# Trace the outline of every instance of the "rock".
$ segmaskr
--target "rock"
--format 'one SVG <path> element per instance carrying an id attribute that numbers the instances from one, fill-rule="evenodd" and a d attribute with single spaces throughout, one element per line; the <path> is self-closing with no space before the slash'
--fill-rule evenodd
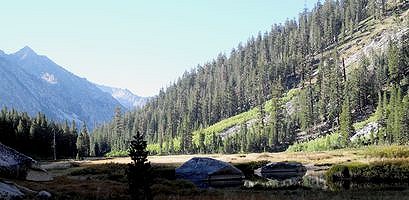
<path id="1" fill-rule="evenodd" d="M 210 186 L 224 186 L 238 184 L 244 179 L 244 175 L 242 171 L 228 163 L 210 158 L 203 158 L 195 157 L 186 162 L 181 166 L 175 170 L 176 176 L 179 179 L 186 179 L 191 181 L 199 186 L 204 186 L 203 183 L 208 182 Z"/>
<path id="2" fill-rule="evenodd" d="M 52 181 L 53 179 L 53 177 L 46 171 L 42 169 L 38 169 L 32 168 L 27 171 L 27 177 L 26 175 L 25 179 L 31 181 L 43 182 L 48 181 Z"/>
<path id="3" fill-rule="evenodd" d="M 351 137 L 350 140 L 353 141 L 358 140 L 356 139 L 361 138 L 370 139 L 371 135 L 372 134 L 376 134 L 380 128 L 378 123 L 376 122 L 370 122 L 361 129 L 356 132 L 356 134 Z"/>
<path id="4" fill-rule="evenodd" d="M 13 184 L 11 184 L 3 182 L 0 181 L 0 199 L 5 200 L 13 200 L 22 199 L 25 195 Z"/>
<path id="5" fill-rule="evenodd" d="M 14 178 L 27 180 L 34 181 L 49 181 L 53 178 L 43 169 L 39 166 L 38 162 L 27 156 L 15 150 L 0 143 L 0 177 L 9 178 Z"/>
<path id="6" fill-rule="evenodd" d="M 49 199 L 53 196 L 48 192 L 46 191 L 40 191 L 36 196 L 37 198 L 42 200 Z"/>
<path id="7" fill-rule="evenodd" d="M 368 41 L 369 43 L 364 45 L 364 47 L 356 51 L 350 56 L 345 59 L 345 66 L 349 66 L 358 61 L 360 61 L 361 56 L 370 56 L 372 52 L 385 51 L 388 47 L 389 42 L 390 40 L 394 41 L 398 41 L 405 35 L 409 33 L 409 28 L 403 28 L 398 31 L 382 29 L 381 32 L 377 33 L 380 36 L 374 36 L 378 38 L 371 40 L 373 41 Z"/>
<path id="8" fill-rule="evenodd" d="M 295 162 L 274 162 L 266 165 L 255 170 L 254 173 L 259 176 L 266 178 L 275 179 L 289 179 L 287 178 L 297 177 L 305 175 L 306 171 L 307 171 L 305 165 L 304 167 L 301 163 Z"/>

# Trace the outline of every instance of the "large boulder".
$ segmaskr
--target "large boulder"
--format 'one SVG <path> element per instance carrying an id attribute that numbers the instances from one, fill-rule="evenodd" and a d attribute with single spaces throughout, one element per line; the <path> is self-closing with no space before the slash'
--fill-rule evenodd
<path id="1" fill-rule="evenodd" d="M 191 181 L 197 185 L 202 186 L 202 183 L 208 183 L 212 186 L 225 186 L 240 183 L 244 178 L 243 172 L 230 164 L 225 162 L 210 158 L 203 158 L 195 157 L 186 162 L 181 166 L 175 170 L 176 176 L 179 179 L 186 179 Z"/>
<path id="2" fill-rule="evenodd" d="M 5 182 L 1 182 L 0 180 L 0 199 L 5 200 L 14 200 L 21 199 L 25 196 L 23 192 L 17 187 L 13 184 L 9 184 Z"/>
<path id="3" fill-rule="evenodd" d="M 38 192 L 22 186 L 18 185 L 13 182 L 9 181 L 4 181 L 0 180 L 0 199 L 3 200 L 11 200 L 28 199 L 32 199 L 35 195 L 36 199 L 42 199 L 47 200 L 45 199 L 49 199 L 53 196 L 48 192 L 46 191 L 42 191 Z"/>
<path id="4" fill-rule="evenodd" d="M 41 168 L 38 162 L 27 156 L 15 150 L 0 143 L 0 177 L 16 179 L 22 179 L 32 181 L 50 181 L 53 179 L 47 171 Z"/>
<path id="5" fill-rule="evenodd" d="M 307 171 L 305 165 L 304 167 L 301 163 L 295 162 L 273 162 L 266 165 L 255 170 L 254 173 L 259 176 L 266 178 L 275 179 L 285 179 L 305 175 L 306 171 Z"/>

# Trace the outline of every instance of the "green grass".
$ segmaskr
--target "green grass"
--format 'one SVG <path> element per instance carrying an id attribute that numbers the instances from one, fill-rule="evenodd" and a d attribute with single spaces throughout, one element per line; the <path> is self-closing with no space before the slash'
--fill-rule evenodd
<path id="1" fill-rule="evenodd" d="M 355 130 L 359 130 L 363 128 L 368 124 L 373 122 L 377 122 L 379 120 L 379 116 L 376 112 L 372 114 L 369 118 L 365 120 L 360 122 L 354 123 L 354 125 L 353 125 Z"/>
<path id="2" fill-rule="evenodd" d="M 130 154 L 129 153 L 128 151 L 111 151 L 107 153 L 106 152 L 105 157 L 126 157 Z"/>
<path id="3" fill-rule="evenodd" d="M 361 163 L 349 163 L 337 165 L 332 166 L 325 174 L 327 180 L 332 181 L 343 180 L 348 179 L 354 181 L 396 181 L 409 180 L 409 164 L 407 161 L 391 160 L 384 161 L 374 162 L 369 164 Z"/>
<path id="4" fill-rule="evenodd" d="M 333 150 L 341 148 L 339 144 L 339 136 L 338 132 L 335 132 L 328 135 L 321 137 L 319 137 L 313 140 L 306 142 L 292 144 L 287 150 L 289 152 L 296 152 L 305 151 L 309 152 L 318 151 L 322 151 Z"/>
<path id="5" fill-rule="evenodd" d="M 365 148 L 364 148 L 362 152 L 359 153 L 367 157 L 384 158 L 409 158 L 409 147 L 407 146 L 369 146 Z"/>

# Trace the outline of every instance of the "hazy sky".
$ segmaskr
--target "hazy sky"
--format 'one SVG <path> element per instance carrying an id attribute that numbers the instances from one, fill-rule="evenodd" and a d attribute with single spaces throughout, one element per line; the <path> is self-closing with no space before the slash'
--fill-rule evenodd
<path id="1" fill-rule="evenodd" d="M 161 1 L 149 0 L 144 1 L 128 0 L 68 0 L 64 1 L 50 0 L 23 1 L 19 0 L 1 1 L 0 12 L 1 25 L 0 34 L 0 48 L 7 53 L 11 53 L 27 45 L 34 49 L 38 54 L 46 55 L 60 65 L 72 72 L 93 82 L 117 87 L 126 88 L 139 95 L 148 96 L 155 95 L 161 87 L 165 87 L 182 75 L 184 71 L 211 60 L 216 57 L 219 52 L 228 52 L 240 42 L 244 42 L 252 35 L 269 30 L 272 24 L 284 22 L 286 18 L 294 18 L 304 9 L 305 0 L 166 0 Z M 310 9 L 317 0 L 306 0 L 307 6 Z"/>

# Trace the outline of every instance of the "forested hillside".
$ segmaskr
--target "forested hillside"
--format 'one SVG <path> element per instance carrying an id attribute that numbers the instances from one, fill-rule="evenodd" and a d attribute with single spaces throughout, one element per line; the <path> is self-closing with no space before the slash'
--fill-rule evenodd
<path id="1" fill-rule="evenodd" d="M 56 158 L 54 159 L 69 158 L 82 157 L 90 155 L 90 146 L 88 130 L 85 124 L 83 126 L 80 131 L 76 126 L 76 122 L 74 120 L 70 126 L 67 120 L 65 123 L 57 123 L 49 119 L 48 120 L 44 114 L 39 113 L 34 117 L 29 116 L 28 112 L 19 112 L 13 109 L 2 108 L 0 114 L 0 142 L 5 145 L 9 146 L 25 154 L 36 158 L 49 159 Z"/>
<path id="2" fill-rule="evenodd" d="M 367 118 L 379 104 L 379 99 L 383 99 L 383 105 L 391 107 L 385 111 L 389 113 L 385 118 L 405 129 L 406 112 L 397 111 L 393 118 L 389 119 L 398 103 L 388 104 L 388 102 L 399 102 L 407 94 L 408 72 L 408 37 L 406 33 L 397 38 L 391 38 L 386 51 L 372 52 L 370 56 L 361 56 L 356 63 L 350 60 L 346 52 L 353 52 L 360 42 L 351 45 L 351 41 L 362 40 L 360 32 L 371 32 L 362 28 L 370 23 L 380 30 L 387 20 L 392 21 L 395 28 L 402 30 L 408 29 L 407 11 L 408 1 L 327 0 L 322 3 L 318 2 L 311 11 L 304 10 L 297 19 L 290 19 L 282 24 L 274 24 L 268 32 L 261 33 L 233 49 L 229 55 L 219 54 L 217 58 L 184 74 L 173 85 L 160 91 L 159 95 L 153 98 L 141 109 L 123 114 L 118 108 L 114 120 L 95 129 L 91 138 L 91 146 L 98 145 L 100 153 L 123 151 L 127 149 L 127 142 L 137 129 L 144 133 L 153 153 L 169 153 L 224 152 L 228 153 L 239 152 L 281 151 L 299 139 L 302 134 L 307 138 L 311 135 L 335 132 L 339 129 L 345 137 L 339 145 L 346 145 L 348 138 L 354 134 L 353 123 Z M 220 134 L 235 125 L 237 127 L 228 133 Z M 391 128 L 385 125 L 388 134 Z"/>

